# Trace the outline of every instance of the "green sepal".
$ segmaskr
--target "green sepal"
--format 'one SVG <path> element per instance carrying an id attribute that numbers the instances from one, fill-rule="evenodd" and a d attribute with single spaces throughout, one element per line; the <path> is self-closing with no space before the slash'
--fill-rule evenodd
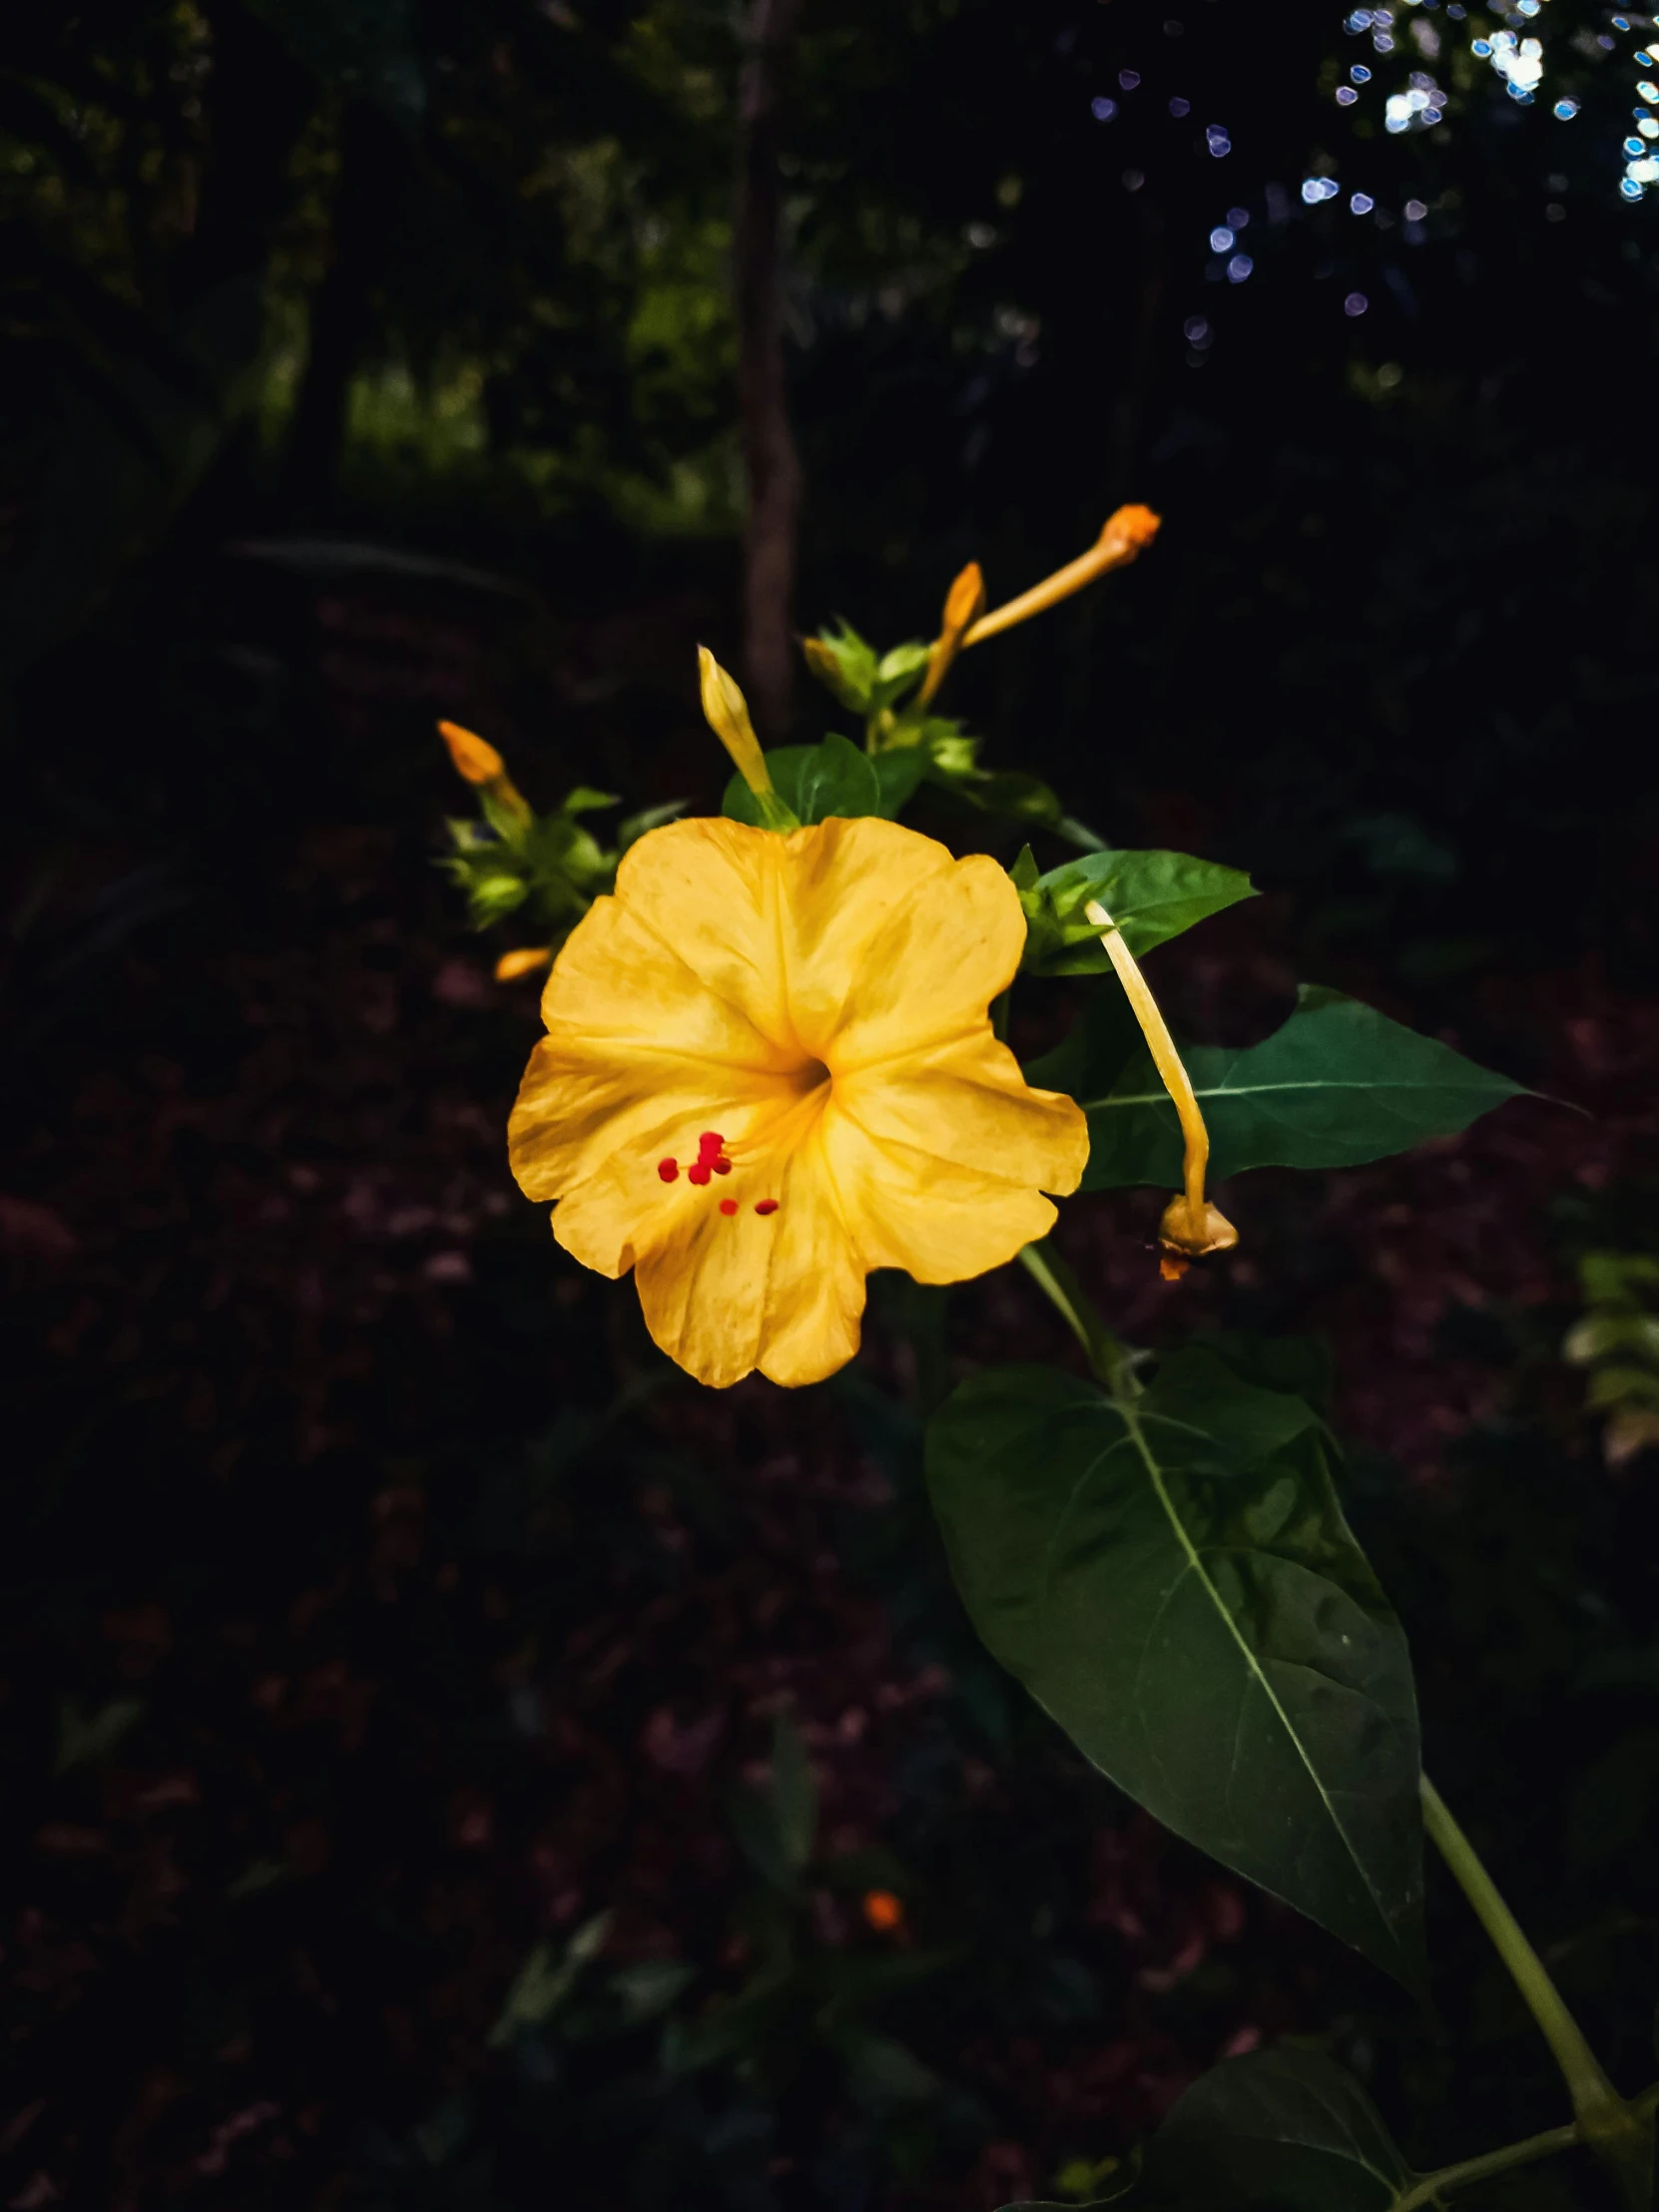
<path id="1" fill-rule="evenodd" d="M 802 642 L 809 669 L 827 686 L 841 705 L 864 717 L 872 711 L 871 700 L 880 675 L 877 656 L 869 645 L 841 619 L 836 630 L 828 629 Z"/>
<path id="2" fill-rule="evenodd" d="M 1040 871 L 1030 844 L 1025 843 L 1008 871 L 1015 888 L 1022 893 L 1034 888 L 1039 878 Z"/>
<path id="3" fill-rule="evenodd" d="M 1251 1047 L 1183 1046 L 1181 1051 L 1211 1138 L 1210 1173 L 1216 1181 L 1268 1165 L 1314 1170 L 1358 1165 L 1403 1151 L 1430 1138 L 1459 1133 L 1483 1112 L 1525 1092 L 1524 1088 L 1339 992 L 1304 985 L 1295 1011 L 1273 1035 Z M 1109 986 L 1072 1037 L 1025 1071 L 1039 1087 L 1066 1090 L 1088 1115 L 1091 1149 L 1082 1188 L 1181 1187 L 1183 1150 L 1178 1118 L 1144 1045 L 1136 1044 L 1115 1004 L 1121 994 Z"/>
<path id="4" fill-rule="evenodd" d="M 1084 908 L 1097 901 L 1114 920 L 1131 952 L 1138 958 L 1211 915 L 1257 893 L 1247 873 L 1181 853 L 1166 850 L 1118 851 L 1102 848 L 1051 870 L 1021 896 L 1029 927 L 1023 966 L 1027 972 L 1048 976 L 1100 973 L 1111 968 L 1099 925 L 1089 920 Z"/>
<path id="5" fill-rule="evenodd" d="M 649 831 L 681 818 L 690 802 L 685 800 L 677 800 L 643 810 L 624 819 L 618 826 L 617 838 L 619 851 L 625 851 Z"/>
<path id="6" fill-rule="evenodd" d="M 1244 1383 L 1213 1354 L 1188 1350 L 1165 1362 L 1145 1395 L 1112 1399 L 1092 1383 L 1046 1368 L 991 1370 L 961 1384 L 927 1427 L 926 1476 L 957 1587 L 980 1637 L 1094 1765 L 1174 1831 L 1331 1929 L 1413 1989 L 1421 1983 L 1421 1840 L 1415 1700 L 1404 1636 L 1336 1501 L 1322 1419 L 1302 1398 Z"/>
<path id="7" fill-rule="evenodd" d="M 788 827 L 809 826 L 833 817 L 852 818 L 885 814 L 881 784 L 873 760 L 842 736 L 831 734 L 813 747 L 787 747 L 768 752 L 765 757 L 778 800 L 793 818 Z M 726 788 L 722 809 L 726 817 L 763 829 L 777 826 L 766 820 L 763 803 L 740 776 L 734 776 Z"/>
<path id="8" fill-rule="evenodd" d="M 578 819 L 580 815 L 618 804 L 614 798 L 580 786 L 553 811 L 544 815 L 506 805 L 488 791 L 480 791 L 480 820 L 451 820 L 447 825 L 454 850 L 439 863 L 465 892 L 472 924 L 481 929 L 520 912 L 557 942 L 613 879 L 618 854 L 603 847 Z"/>

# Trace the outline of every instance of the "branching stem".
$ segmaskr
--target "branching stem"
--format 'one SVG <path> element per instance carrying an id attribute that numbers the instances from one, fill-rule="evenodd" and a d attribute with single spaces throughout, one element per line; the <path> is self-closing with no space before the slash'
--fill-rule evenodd
<path id="1" fill-rule="evenodd" d="M 1614 2177 L 1633 2212 L 1647 2212 L 1651 2201 L 1653 2157 L 1653 2117 L 1645 2099 L 1633 2107 L 1617 2093 L 1543 1964 L 1476 1853 L 1426 1776 L 1420 1784 L 1425 1827 L 1499 1954 L 1550 2047 L 1568 2087 L 1581 2138 Z"/>

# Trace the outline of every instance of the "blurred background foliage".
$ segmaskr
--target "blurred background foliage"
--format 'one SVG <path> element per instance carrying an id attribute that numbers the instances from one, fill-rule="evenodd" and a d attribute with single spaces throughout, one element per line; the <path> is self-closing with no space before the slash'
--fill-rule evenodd
<path id="1" fill-rule="evenodd" d="M 1298 2034 L 1355 2064 L 1419 2163 L 1460 2156 L 1557 2115 L 1549 2069 L 1451 1900 L 1436 1901 L 1439 2019 L 1129 1813 L 978 1654 L 951 1598 L 915 1476 L 916 1413 L 974 1357 L 1065 1356 L 1016 1283 L 938 1301 L 880 1283 L 867 1361 L 826 1393 L 703 1398 L 655 1363 L 624 1298 L 578 1276 L 506 1181 L 500 1131 L 534 1016 L 494 985 L 433 862 L 459 798 L 431 724 L 447 714 L 488 736 L 539 807 L 585 783 L 637 808 L 718 804 L 725 765 L 696 715 L 694 641 L 736 666 L 745 492 L 730 266 L 746 15 L 716 0 L 82 0 L 10 11 L 0 43 L 0 819 L 6 1452 L 3 2200 L 12 2204 L 711 2205 L 761 2212 L 1098 2195 L 1186 2081 L 1224 2052 Z M 930 633 L 948 577 L 977 557 L 996 601 L 1080 551 L 1124 497 L 1165 513 L 1154 553 L 953 673 L 949 709 L 1118 843 L 1174 844 L 1253 870 L 1270 895 L 1157 957 L 1185 1032 L 1235 1042 L 1270 1029 L 1303 978 L 1355 990 L 1551 1095 L 1427 1156 L 1322 1179 L 1242 1181 L 1240 1261 L 1162 1299 L 1136 1197 L 1082 1204 L 1070 1256 L 1130 1337 L 1296 1330 L 1304 1382 L 1333 1372 L 1350 1506 L 1414 1639 L 1431 1764 L 1631 2089 L 1642 2079 L 1659 1970 L 1649 1283 L 1656 1219 L 1652 717 L 1659 603 L 1645 409 L 1657 341 L 1651 214 L 1619 196 L 1642 20 L 1546 0 L 1547 84 L 1523 104 L 1470 49 L 1488 14 L 1212 0 L 804 0 L 781 109 L 782 323 L 804 482 L 799 622 L 843 615 L 880 645 Z M 1570 2164 L 1504 2183 L 1516 2207 L 1598 2202 Z M 1051 1045 L 1073 1000 L 1046 983 L 1015 1016 L 1024 1049 Z M 1445 98 L 1389 131 L 1414 71 Z"/>

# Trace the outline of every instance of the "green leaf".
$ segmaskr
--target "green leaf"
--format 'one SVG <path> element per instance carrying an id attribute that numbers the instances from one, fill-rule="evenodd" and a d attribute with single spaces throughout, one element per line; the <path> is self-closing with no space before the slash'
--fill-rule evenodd
<path id="1" fill-rule="evenodd" d="M 875 772 L 880 800 L 877 811 L 886 819 L 895 820 L 920 785 L 928 766 L 926 754 L 915 746 L 886 750 L 874 756 L 871 764 Z"/>
<path id="2" fill-rule="evenodd" d="M 1323 988 L 1303 985 L 1296 1010 L 1274 1035 L 1251 1047 L 1182 1047 L 1211 1140 L 1210 1172 L 1215 1181 L 1265 1166 L 1324 1169 L 1362 1164 L 1464 1129 L 1482 1113 L 1524 1092 L 1523 1087 L 1392 1021 L 1357 1000 Z M 1070 1092 L 1089 1116 L 1091 1153 L 1082 1188 L 1181 1187 L 1182 1153 L 1179 1120 L 1143 1047 L 1097 1088 L 1088 1082 Z M 1054 1074 L 1075 1075 L 1080 1067 L 1106 1074 L 1111 1053 L 1069 1042 L 1030 1066 L 1028 1076 L 1041 1087 L 1070 1088 Z"/>
<path id="3" fill-rule="evenodd" d="M 1012 1369 L 982 1374 L 959 1387 L 928 1426 L 926 1472 L 956 1583 L 981 1638 L 1097 1767 L 1169 1827 L 1322 1923 L 1412 1986 L 1420 1979 L 1421 1851 L 1415 1701 L 1403 1634 L 1340 1513 L 1318 1414 L 1302 1400 L 1242 1383 L 1214 1357 L 1189 1350 L 1166 1362 L 1144 1397 L 1115 1402 L 1092 1384 L 1050 1370 Z"/>
<path id="4" fill-rule="evenodd" d="M 1034 777 L 1022 773 L 956 769 L 945 766 L 936 754 L 927 779 L 974 812 L 1056 830 L 1064 818 L 1061 803 L 1050 787 Z"/>
<path id="5" fill-rule="evenodd" d="M 1282 2046 L 1232 2059 L 1194 2082 L 1172 2109 L 1150 2146 L 1144 2176 L 1149 2195 L 1177 2200 L 1189 2212 L 1383 2212 L 1415 2179 L 1366 2092 L 1346 2070 L 1321 2053 Z"/>
<path id="6" fill-rule="evenodd" d="M 875 670 L 875 681 L 869 693 L 869 711 L 876 712 L 889 706 L 913 686 L 927 666 L 931 649 L 924 643 L 910 642 L 893 649 L 882 657 Z"/>
<path id="7" fill-rule="evenodd" d="M 551 1945 L 544 1941 L 534 1946 L 510 1989 L 501 2012 L 487 2039 L 492 2048 L 506 2047 L 519 2032 L 545 2026 L 570 1998 L 583 1972 L 603 1948 L 614 1915 L 606 1910 L 583 1924 L 573 1935 L 561 1958 L 555 1956 Z"/>
<path id="8" fill-rule="evenodd" d="M 1171 850 L 1117 851 L 1092 851 L 1045 874 L 1021 899 L 1028 918 L 1027 971 L 1045 975 L 1097 973 L 1111 968 L 1097 925 L 1086 918 L 1085 906 L 1096 901 L 1109 913 L 1137 958 L 1216 912 L 1256 894 L 1247 873 Z"/>
<path id="9" fill-rule="evenodd" d="M 787 747 L 768 752 L 765 759 L 778 795 L 806 827 L 833 817 L 850 818 L 883 814 L 882 790 L 873 761 L 845 738 L 831 733 L 815 747 Z M 728 818 L 765 828 L 758 802 L 740 776 L 734 776 L 726 789 L 722 811 Z"/>
<path id="10" fill-rule="evenodd" d="M 844 707 L 866 717 L 871 710 L 871 699 L 878 680 L 877 658 L 872 648 L 843 621 L 835 632 L 827 630 L 802 642 L 809 667 Z"/>
<path id="11" fill-rule="evenodd" d="M 561 803 L 558 813 L 567 816 L 574 816 L 580 813 L 605 810 L 621 803 L 615 795 L 610 795 L 589 787 L 579 786 L 573 789 Z"/>
<path id="12" fill-rule="evenodd" d="M 649 831 L 679 818 L 689 803 L 685 800 L 677 800 L 643 810 L 624 819 L 617 827 L 618 849 L 624 851 Z"/>

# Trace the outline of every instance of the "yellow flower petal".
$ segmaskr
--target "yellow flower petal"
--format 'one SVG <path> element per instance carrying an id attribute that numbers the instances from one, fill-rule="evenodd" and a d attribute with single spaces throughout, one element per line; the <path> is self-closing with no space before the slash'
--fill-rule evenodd
<path id="1" fill-rule="evenodd" d="M 725 821 L 687 821 L 648 833 L 623 857 L 614 896 L 598 899 L 562 947 L 542 999 L 548 1034 L 533 1055 L 510 1125 L 511 1164 L 529 1196 L 555 1200 L 555 1236 L 582 1263 L 614 1278 L 632 1268 L 654 1341 L 699 1379 L 721 1387 L 756 1370 L 787 1385 L 823 1379 L 854 1354 L 869 1269 L 901 1265 L 927 1282 L 961 1280 L 1005 1261 L 1052 1225 L 1055 1210 L 1039 1192 L 1075 1189 L 1087 1154 L 1086 1122 L 1072 1101 L 1030 1089 L 991 1031 L 986 1008 L 1016 969 L 1025 927 L 1015 891 L 993 861 L 955 860 L 943 846 L 888 822 L 831 821 L 785 836 Z"/>

